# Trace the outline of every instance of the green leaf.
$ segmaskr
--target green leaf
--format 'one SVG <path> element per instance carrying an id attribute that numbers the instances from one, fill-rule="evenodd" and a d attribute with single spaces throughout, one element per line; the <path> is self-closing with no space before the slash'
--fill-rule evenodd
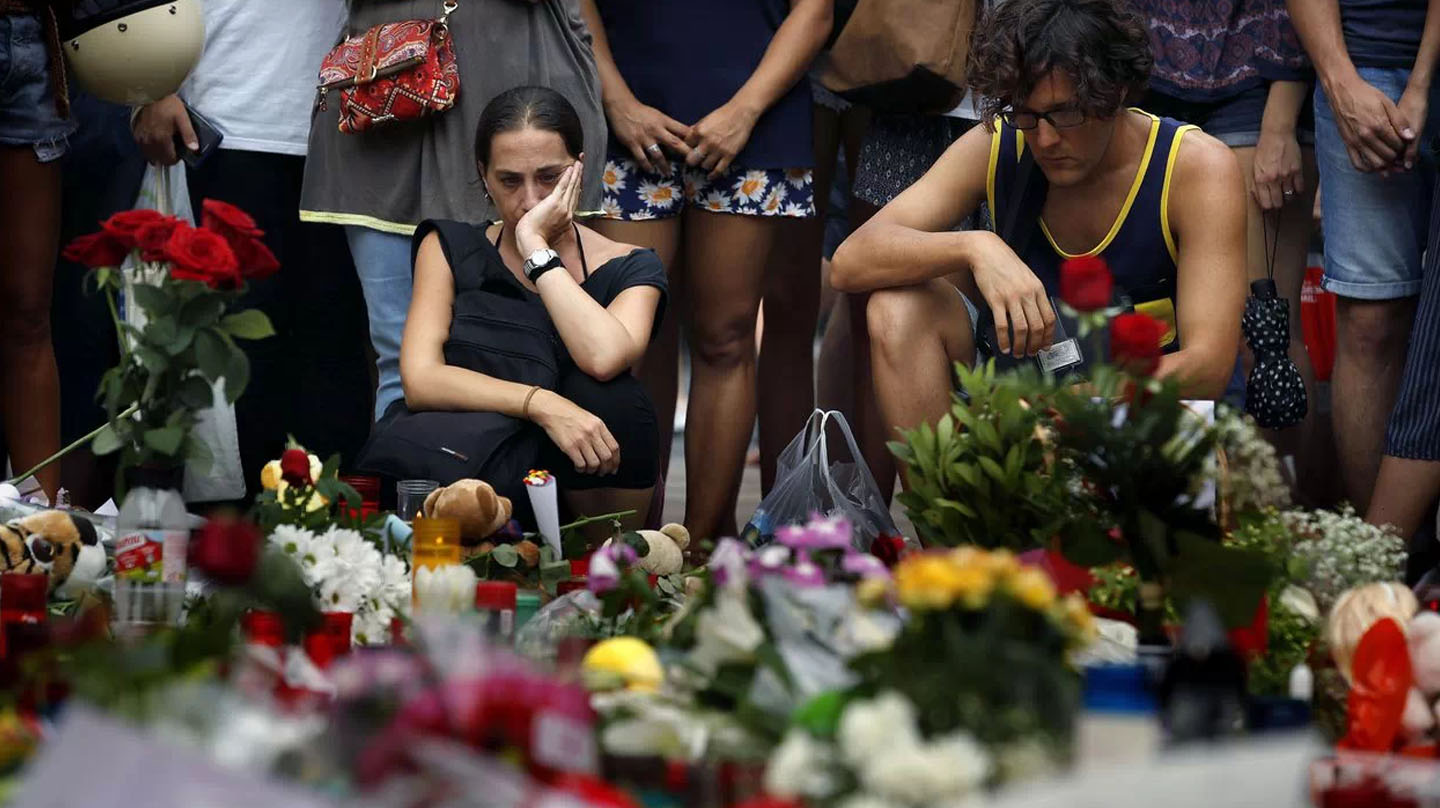
<path id="1" fill-rule="evenodd" d="M 504 544 L 495 546 L 491 553 L 491 558 L 497 563 L 507 568 L 515 568 L 519 562 L 519 555 L 517 550 L 512 545 Z"/>
<path id="2" fill-rule="evenodd" d="M 178 393 L 181 403 L 193 410 L 203 409 L 211 406 L 214 402 L 212 385 L 203 378 L 198 376 L 189 376 L 182 381 L 179 387 Z"/>
<path id="3" fill-rule="evenodd" d="M 146 446 L 163 455 L 174 456 L 179 452 L 180 447 L 186 436 L 186 431 L 180 427 L 163 427 L 165 428 L 147 430 L 144 434 L 143 441 Z"/>
<path id="4" fill-rule="evenodd" d="M 137 283 L 130 288 L 135 300 L 148 315 L 153 319 L 172 314 L 175 308 L 174 298 L 158 286 Z"/>
<path id="5" fill-rule="evenodd" d="M 197 332 L 195 339 L 196 358 L 202 374 L 213 383 L 225 377 L 230 362 L 229 347 L 218 331 L 206 328 Z"/>
<path id="6" fill-rule="evenodd" d="M 999 483 L 1004 483 L 1006 478 L 1005 472 L 997 462 L 988 456 L 980 456 L 978 461 L 982 469 L 993 479 Z"/>
<path id="7" fill-rule="evenodd" d="M 643 558 L 647 556 L 650 550 L 649 542 L 641 534 L 632 531 L 622 534 L 621 541 L 633 549 L 639 558 Z"/>
<path id="8" fill-rule="evenodd" d="M 207 293 L 195 297 L 189 300 L 182 306 L 179 318 L 181 325 L 196 329 L 212 326 L 223 314 L 225 309 L 225 300 L 219 296 Z"/>
<path id="9" fill-rule="evenodd" d="M 112 425 L 108 424 L 96 435 L 91 444 L 91 452 L 97 456 L 104 456 L 115 452 L 122 448 L 122 441 Z"/>
<path id="10" fill-rule="evenodd" d="M 1179 552 L 1170 575 L 1172 591 L 1179 598 L 1204 598 L 1210 601 L 1229 628 L 1245 626 L 1253 619 L 1261 598 L 1278 571 L 1271 559 L 1265 553 L 1228 547 L 1189 533 L 1180 533 L 1175 537 Z"/>
<path id="11" fill-rule="evenodd" d="M 250 366 L 248 356 L 231 342 L 230 347 L 229 363 L 225 373 L 225 392 L 227 400 L 232 404 L 240 398 L 248 384 L 250 373 Z"/>
<path id="12" fill-rule="evenodd" d="M 257 309 L 249 309 L 225 316 L 221 321 L 220 327 L 235 338 L 251 340 L 263 339 L 274 335 L 275 331 L 268 317 L 261 311 Z"/>
<path id="13" fill-rule="evenodd" d="M 169 361 L 166 355 L 145 344 L 137 345 L 134 353 L 135 357 L 146 371 L 153 375 L 163 374 L 168 369 Z"/>

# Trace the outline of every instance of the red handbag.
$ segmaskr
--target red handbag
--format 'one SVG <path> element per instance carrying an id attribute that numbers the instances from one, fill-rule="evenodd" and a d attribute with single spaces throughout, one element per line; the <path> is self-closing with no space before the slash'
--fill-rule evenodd
<path id="1" fill-rule="evenodd" d="M 318 84 L 320 110 L 326 110 L 329 91 L 338 90 L 340 95 L 339 131 L 346 133 L 361 132 L 381 124 L 417 119 L 427 114 L 444 112 L 453 106 L 459 91 L 459 74 L 448 26 L 448 17 L 459 5 L 452 0 L 445 0 L 442 16 L 434 20 L 408 20 L 375 26 L 359 36 L 348 37 L 331 51 L 322 62 Z"/>

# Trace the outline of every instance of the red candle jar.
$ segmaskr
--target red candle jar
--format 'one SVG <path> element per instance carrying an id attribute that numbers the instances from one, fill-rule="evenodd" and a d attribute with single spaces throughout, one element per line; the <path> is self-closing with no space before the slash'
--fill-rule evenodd
<path id="1" fill-rule="evenodd" d="M 358 492 L 362 499 L 360 504 L 362 516 L 367 518 L 377 513 L 379 509 L 380 481 L 378 477 L 366 475 L 341 475 L 339 480 L 348 484 Z"/>
<path id="2" fill-rule="evenodd" d="M 250 644 L 279 648 L 285 646 L 285 631 L 283 619 L 279 613 L 271 611 L 251 610 L 242 615 L 241 620 L 242 632 L 246 642 Z"/>
<path id="3" fill-rule="evenodd" d="M 304 639 L 304 649 L 316 666 L 322 669 L 328 668 L 336 659 L 349 653 L 351 649 L 352 626 L 354 614 L 350 612 L 324 612 L 322 616 L 323 621 L 320 627 L 307 633 Z"/>

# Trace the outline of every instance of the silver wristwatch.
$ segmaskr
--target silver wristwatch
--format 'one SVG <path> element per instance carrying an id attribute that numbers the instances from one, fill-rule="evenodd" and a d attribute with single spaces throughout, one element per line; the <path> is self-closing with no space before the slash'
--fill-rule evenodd
<path id="1" fill-rule="evenodd" d="M 562 265 L 558 255 L 553 249 L 546 248 L 533 251 L 523 264 L 523 272 L 532 284 L 536 283 L 539 277 L 548 271 Z"/>

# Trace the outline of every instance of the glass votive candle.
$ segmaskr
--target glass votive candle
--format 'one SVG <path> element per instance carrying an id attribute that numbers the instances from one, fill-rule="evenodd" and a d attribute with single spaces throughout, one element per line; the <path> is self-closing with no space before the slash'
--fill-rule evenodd
<path id="1" fill-rule="evenodd" d="M 413 479 L 398 481 L 396 487 L 397 515 L 403 520 L 408 522 L 416 519 L 422 512 L 426 498 L 439 487 L 439 483 L 433 480 Z"/>
<path id="2" fill-rule="evenodd" d="M 420 516 L 414 520 L 414 531 L 411 538 L 412 554 L 412 572 L 423 567 L 430 568 L 459 564 L 461 557 L 461 546 L 460 525 L 458 520 L 442 518 L 429 519 Z"/>

